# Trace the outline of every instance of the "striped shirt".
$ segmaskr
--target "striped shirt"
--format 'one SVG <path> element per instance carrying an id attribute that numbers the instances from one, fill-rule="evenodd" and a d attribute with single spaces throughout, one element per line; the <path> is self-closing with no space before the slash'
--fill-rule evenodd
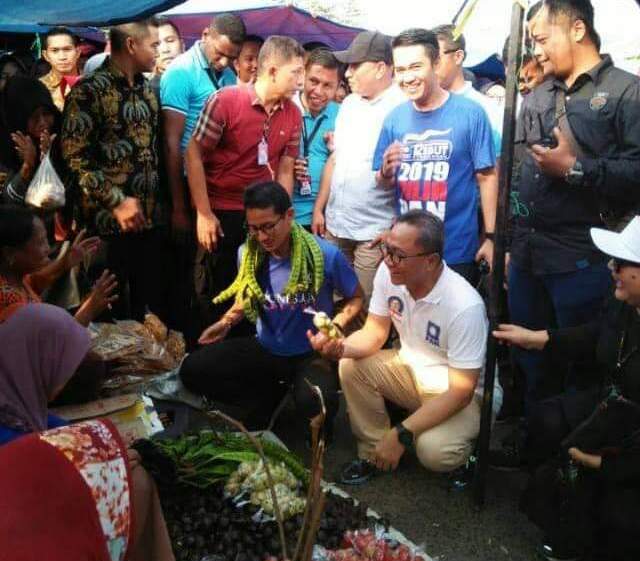
<path id="1" fill-rule="evenodd" d="M 236 86 L 224 88 L 211 96 L 205 105 L 196 124 L 192 138 L 200 145 L 211 207 L 215 210 L 243 210 L 242 198 L 245 188 L 256 182 L 274 180 L 282 156 L 296 158 L 299 151 L 301 124 L 301 112 L 291 100 L 284 100 L 268 115 L 257 95 L 254 87 Z M 259 146 L 264 137 L 267 145 L 268 164 L 259 163 Z"/>

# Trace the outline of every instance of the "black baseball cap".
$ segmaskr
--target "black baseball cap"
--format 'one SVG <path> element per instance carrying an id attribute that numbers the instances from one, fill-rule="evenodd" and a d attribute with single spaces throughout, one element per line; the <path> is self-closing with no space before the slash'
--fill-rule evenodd
<path id="1" fill-rule="evenodd" d="M 356 36 L 347 50 L 334 52 L 335 57 L 341 62 L 347 64 L 356 64 L 368 61 L 375 62 L 382 61 L 388 64 L 392 64 L 392 51 L 390 38 L 379 32 L 365 31 L 360 33 Z"/>

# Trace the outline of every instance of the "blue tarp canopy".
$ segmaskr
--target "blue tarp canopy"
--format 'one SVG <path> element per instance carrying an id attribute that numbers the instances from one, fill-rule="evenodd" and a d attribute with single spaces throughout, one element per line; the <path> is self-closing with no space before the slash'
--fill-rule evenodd
<path id="1" fill-rule="evenodd" d="M 30 33 L 46 31 L 48 26 L 57 25 L 92 27 L 114 25 L 127 22 L 137 18 L 150 16 L 180 4 L 184 0 L 4 0 L 0 0 L 0 32 Z"/>

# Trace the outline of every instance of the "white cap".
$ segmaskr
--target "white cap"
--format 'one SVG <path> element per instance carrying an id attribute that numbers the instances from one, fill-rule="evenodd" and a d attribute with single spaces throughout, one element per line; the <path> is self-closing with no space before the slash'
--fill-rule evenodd
<path id="1" fill-rule="evenodd" d="M 597 248 L 606 254 L 612 257 L 631 262 L 640 264 L 640 216 L 635 216 L 631 222 L 619 233 L 599 228 L 591 228 L 590 233 L 593 241 Z"/>

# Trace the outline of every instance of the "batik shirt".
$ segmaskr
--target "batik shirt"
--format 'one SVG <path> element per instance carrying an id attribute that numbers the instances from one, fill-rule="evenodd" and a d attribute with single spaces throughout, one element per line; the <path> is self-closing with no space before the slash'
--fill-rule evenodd
<path id="1" fill-rule="evenodd" d="M 102 235 L 118 234 L 120 229 L 111 211 L 127 197 L 139 199 L 149 229 L 165 221 L 158 172 L 158 100 L 151 87 L 141 74 L 135 76 L 133 87 L 108 57 L 101 67 L 77 83 L 66 99 L 61 140 L 63 156 L 73 175 L 72 184 L 77 188 L 76 219 L 89 230 Z"/>

